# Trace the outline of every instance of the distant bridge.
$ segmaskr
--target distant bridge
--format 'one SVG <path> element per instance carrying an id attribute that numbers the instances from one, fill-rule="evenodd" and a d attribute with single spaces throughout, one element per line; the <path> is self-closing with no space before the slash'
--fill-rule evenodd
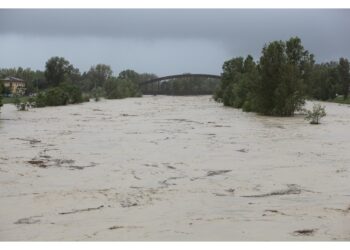
<path id="1" fill-rule="evenodd" d="M 145 85 L 156 82 L 160 82 L 164 80 L 166 80 L 182 78 L 199 77 L 204 78 L 221 79 L 221 77 L 220 75 L 204 74 L 195 74 L 187 73 L 185 74 L 171 75 L 157 78 L 151 79 L 140 83 L 140 85 Z"/>

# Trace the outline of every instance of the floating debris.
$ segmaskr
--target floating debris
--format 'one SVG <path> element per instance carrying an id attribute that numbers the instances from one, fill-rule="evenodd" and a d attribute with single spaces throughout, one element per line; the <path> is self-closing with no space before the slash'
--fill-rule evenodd
<path id="1" fill-rule="evenodd" d="M 120 229 L 125 227 L 121 226 L 113 226 L 108 228 L 110 230 Z"/>
<path id="2" fill-rule="evenodd" d="M 231 189 L 224 190 L 229 193 L 234 193 L 235 191 L 235 189 L 229 188 Z"/>
<path id="3" fill-rule="evenodd" d="M 47 168 L 47 165 L 43 162 L 45 161 L 39 160 L 29 160 L 31 161 L 26 161 L 29 163 L 33 165 L 37 166 L 41 168 Z"/>
<path id="4" fill-rule="evenodd" d="M 283 190 L 279 190 L 268 193 L 262 194 L 252 195 L 240 196 L 243 197 L 251 197 L 256 198 L 263 197 L 274 196 L 285 195 L 296 194 L 300 194 L 302 190 L 296 185 L 294 184 L 289 184 L 287 189 Z"/>
<path id="5" fill-rule="evenodd" d="M 138 206 L 138 203 L 134 202 L 132 202 L 129 200 L 125 200 L 120 202 L 121 207 L 126 208 L 136 206 Z"/>
<path id="6" fill-rule="evenodd" d="M 293 232 L 294 235 L 299 236 L 310 236 L 314 235 L 314 233 L 318 230 L 316 229 L 305 229 L 301 230 L 297 230 Z"/>
<path id="7" fill-rule="evenodd" d="M 34 144 L 39 143 L 42 141 L 40 140 L 29 138 L 10 138 L 10 140 L 20 140 L 29 142 L 30 144 Z"/>
<path id="8" fill-rule="evenodd" d="M 74 210 L 67 212 L 63 212 L 59 213 L 60 215 L 73 214 L 82 212 L 91 211 L 98 210 L 104 207 L 104 205 L 101 205 L 101 206 L 93 208 L 80 209 Z"/>
<path id="9" fill-rule="evenodd" d="M 207 172 L 207 176 L 212 176 L 219 175 L 233 171 L 231 170 L 216 170 L 214 171 L 209 171 Z"/>
<path id="10" fill-rule="evenodd" d="M 32 217 L 28 217 L 17 220 L 14 224 L 35 224 L 40 222 L 40 220 L 39 219 L 35 219 L 33 218 L 38 218 L 43 216 L 30 216 Z"/>

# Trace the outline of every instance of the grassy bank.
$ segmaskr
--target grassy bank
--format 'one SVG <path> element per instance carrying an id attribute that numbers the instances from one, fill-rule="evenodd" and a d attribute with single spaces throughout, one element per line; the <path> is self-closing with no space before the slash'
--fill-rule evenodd
<path id="1" fill-rule="evenodd" d="M 343 96 L 339 96 L 331 100 L 327 100 L 330 102 L 332 102 L 342 104 L 350 104 L 350 97 L 348 97 L 348 98 L 344 100 Z"/>
<path id="2" fill-rule="evenodd" d="M 14 97 L 2 97 L 2 103 L 5 104 L 13 104 L 16 98 Z M 23 102 L 27 102 L 30 97 L 26 96 L 22 96 L 24 97 L 19 97 L 20 101 Z"/>

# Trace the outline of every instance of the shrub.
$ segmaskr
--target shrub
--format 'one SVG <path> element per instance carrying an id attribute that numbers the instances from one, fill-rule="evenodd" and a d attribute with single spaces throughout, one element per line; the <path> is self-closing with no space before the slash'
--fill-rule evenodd
<path id="1" fill-rule="evenodd" d="M 90 100 L 90 95 L 86 94 L 83 94 L 82 96 L 83 102 L 89 102 Z"/>
<path id="2" fill-rule="evenodd" d="M 68 104 L 69 100 L 69 96 L 62 88 L 58 87 L 54 87 L 46 91 L 46 95 L 45 102 L 46 100 L 45 106 L 59 106 Z"/>
<path id="3" fill-rule="evenodd" d="M 27 109 L 26 105 L 23 101 L 22 103 L 21 100 L 16 96 L 14 100 L 13 104 L 16 106 L 17 110 L 22 111 L 26 111 Z"/>
<path id="4" fill-rule="evenodd" d="M 71 85 L 73 84 L 63 83 L 65 84 L 61 84 L 57 87 L 52 88 L 47 90 L 48 91 L 38 93 L 38 94 L 35 99 L 35 106 L 37 107 L 54 106 L 58 106 L 70 104 L 80 103 L 84 101 L 88 101 L 85 97 L 84 99 L 81 91 L 77 86 Z"/>
<path id="5" fill-rule="evenodd" d="M 46 96 L 45 92 L 39 92 L 35 99 L 35 107 L 45 107 L 46 105 Z"/>
<path id="6" fill-rule="evenodd" d="M 322 117 L 326 116 L 325 107 L 324 107 L 319 104 L 314 104 L 312 110 L 307 110 L 307 114 L 305 118 L 305 119 L 310 121 L 310 124 L 319 124 Z"/>
<path id="7" fill-rule="evenodd" d="M 68 103 L 71 104 L 79 103 L 83 102 L 82 92 L 81 92 L 80 88 L 72 84 L 64 83 L 59 86 L 68 96 Z"/>
<path id="8" fill-rule="evenodd" d="M 16 107 L 18 111 L 26 111 L 30 108 L 34 107 L 35 106 L 34 99 L 31 97 L 20 97 L 17 95 L 15 95 L 12 102 Z"/>

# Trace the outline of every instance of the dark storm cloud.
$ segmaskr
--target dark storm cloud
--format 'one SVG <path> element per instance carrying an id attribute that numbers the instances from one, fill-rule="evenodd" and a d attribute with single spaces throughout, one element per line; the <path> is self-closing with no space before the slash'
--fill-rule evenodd
<path id="1" fill-rule="evenodd" d="M 305 47 L 315 54 L 318 61 L 333 60 L 341 56 L 350 57 L 350 10 L 329 10 L 240 10 L 224 9 L 200 10 L 188 9 L 128 10 L 124 9 L 114 10 L 44 10 L 0 10 L 0 43 L 0 52 L 5 54 L 16 50 L 22 51 L 21 41 L 29 43 L 34 50 L 46 50 L 49 58 L 50 48 L 69 56 L 84 68 L 86 60 L 78 56 L 77 51 L 83 52 L 88 50 L 92 58 L 100 58 L 109 61 L 113 64 L 113 60 L 108 57 L 108 50 L 120 50 L 119 60 L 129 61 L 128 66 L 132 66 L 132 58 L 135 62 L 135 67 L 146 69 L 139 62 L 147 56 L 147 62 L 155 68 L 165 66 L 154 62 L 164 60 L 164 53 L 168 53 L 168 58 L 174 60 L 172 71 L 185 70 L 191 71 L 191 65 L 195 65 L 211 58 L 213 62 L 212 67 L 207 61 L 203 70 L 219 72 L 221 61 L 235 56 L 252 54 L 258 59 L 262 46 L 267 42 L 278 39 L 285 40 L 292 36 L 299 36 L 302 40 Z M 127 46 L 130 53 L 123 54 L 123 50 L 119 46 Z M 105 48 L 89 46 L 92 41 Z M 183 66 L 179 65 L 176 70 L 176 62 L 181 62 Z M 178 60 L 179 53 L 182 57 L 186 60 Z M 203 56 L 202 53 L 207 53 L 207 57 Z M 100 52 L 93 52 L 94 48 Z M 121 63 L 117 67 L 124 67 Z"/>
<path id="2" fill-rule="evenodd" d="M 344 10 L 243 10 L 215 9 L 209 10 L 173 9 L 143 10 L 137 9 L 133 10 L 129 9 L 120 10 L 116 9 L 103 10 L 47 10 L 0 10 L 0 22 L 4 24 L 0 26 L 0 33 L 17 33 L 30 35 L 59 36 L 82 36 L 126 37 L 145 38 L 190 38 L 227 39 L 242 36 L 243 38 L 276 36 L 292 33 L 301 33 L 305 35 L 309 33 L 319 35 L 324 32 L 337 33 L 343 35 L 340 31 L 346 31 L 350 22 L 350 10 Z"/>

